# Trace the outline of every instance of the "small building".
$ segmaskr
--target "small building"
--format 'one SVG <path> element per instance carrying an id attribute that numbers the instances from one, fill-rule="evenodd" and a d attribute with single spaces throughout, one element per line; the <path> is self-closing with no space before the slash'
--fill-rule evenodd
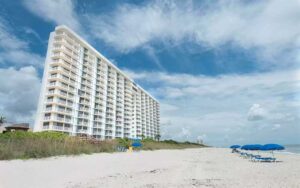
<path id="1" fill-rule="evenodd" d="M 3 130 L 3 133 L 17 131 L 29 131 L 30 129 L 29 124 L 27 123 L 19 123 L 17 124 L 12 124 L 5 127 L 5 130 Z"/>

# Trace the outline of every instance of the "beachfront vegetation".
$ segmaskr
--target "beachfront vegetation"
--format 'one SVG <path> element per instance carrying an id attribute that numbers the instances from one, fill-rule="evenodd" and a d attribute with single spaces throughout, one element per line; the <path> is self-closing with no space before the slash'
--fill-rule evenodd
<path id="1" fill-rule="evenodd" d="M 145 138 L 147 139 L 142 140 L 142 145 L 143 143 L 142 149 L 145 150 L 149 150 L 166 149 L 180 149 L 191 148 L 195 148 L 204 147 L 204 145 L 196 144 L 198 143 L 184 142 L 179 142 L 172 140 L 154 141 L 156 140 Z"/>
<path id="2" fill-rule="evenodd" d="M 22 158 L 20 159 L 33 158 L 39 158 L 60 155 L 66 155 L 87 154 L 101 152 L 114 152 L 114 147 L 118 144 L 114 141 L 103 141 L 96 144 L 92 142 L 80 139 L 76 137 L 70 137 L 64 133 L 50 132 L 36 132 L 38 133 L 17 131 L 3 134 L 0 134 L 0 160 Z"/>
<path id="3" fill-rule="evenodd" d="M 4 116 L 0 116 L 0 126 L 4 125 L 2 124 L 5 123 L 5 119 L 6 120 Z"/>
<path id="4" fill-rule="evenodd" d="M 159 141 L 160 141 L 161 135 L 160 134 L 156 134 L 155 137 L 156 140 Z"/>
<path id="5" fill-rule="evenodd" d="M 66 155 L 87 154 L 103 152 L 114 152 L 119 145 L 125 148 L 130 148 L 132 141 L 129 139 L 118 139 L 102 141 L 97 141 L 90 139 L 84 139 L 77 137 L 71 137 L 63 133 L 53 132 L 39 132 L 35 133 L 31 132 L 16 131 L 3 134 L 0 134 L 0 160 L 15 159 L 41 158 L 46 157 L 62 155 Z M 146 138 L 142 140 L 142 150 L 170 149 L 181 149 L 186 148 L 201 147 L 202 145 L 187 142 L 181 143 L 171 140 L 160 141 L 160 142 L 150 139 Z"/>

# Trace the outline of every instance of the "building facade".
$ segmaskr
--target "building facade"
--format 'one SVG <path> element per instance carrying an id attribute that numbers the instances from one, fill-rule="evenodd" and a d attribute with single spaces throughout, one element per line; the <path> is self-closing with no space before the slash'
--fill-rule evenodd
<path id="1" fill-rule="evenodd" d="M 71 135 L 82 135 L 91 136 L 98 139 L 129 138 L 154 138 L 160 134 L 159 103 L 155 99 L 121 71 L 108 60 L 74 32 L 65 26 L 56 26 L 55 31 L 50 34 L 42 84 L 36 119 L 34 127 L 34 131 L 49 131 L 47 130 L 67 132 Z"/>

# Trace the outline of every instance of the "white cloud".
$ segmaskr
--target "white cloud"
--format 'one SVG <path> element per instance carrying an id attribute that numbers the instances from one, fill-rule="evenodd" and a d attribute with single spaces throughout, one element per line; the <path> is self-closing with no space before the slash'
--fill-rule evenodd
<path id="1" fill-rule="evenodd" d="M 0 66 L 3 65 L 11 68 L 0 68 L 0 109 L 1 115 L 3 115 L 11 122 L 27 122 L 32 123 L 35 114 L 36 106 L 40 91 L 40 79 L 35 68 L 43 68 L 44 58 L 35 53 L 31 52 L 29 42 L 17 36 L 16 31 L 11 27 L 10 23 L 1 17 L 0 18 Z"/>
<path id="2" fill-rule="evenodd" d="M 247 143 L 263 143 L 272 142 L 289 143 L 296 142 L 300 133 L 300 128 L 297 122 L 300 119 L 299 114 L 300 100 L 297 99 L 298 93 L 294 93 L 300 89 L 300 70 L 271 72 L 243 75 L 225 75 L 217 77 L 212 77 L 200 75 L 178 74 L 172 74 L 160 72 L 134 72 L 127 70 L 126 72 L 139 83 L 147 86 L 147 90 L 157 98 L 161 104 L 161 121 L 163 134 L 163 138 L 196 141 L 199 135 L 206 135 L 205 143 L 216 145 L 228 145 L 236 143 L 240 144 Z M 280 131 L 274 131 L 274 124 L 281 124 Z M 261 121 L 249 121 L 249 119 L 261 118 Z"/>
<path id="3" fill-rule="evenodd" d="M 178 135 L 176 135 L 180 138 L 188 139 L 189 138 L 191 134 L 189 129 L 182 127 L 181 129 L 181 133 Z"/>
<path id="4" fill-rule="evenodd" d="M 161 107 L 167 112 L 173 113 L 171 112 L 178 110 L 178 107 L 173 105 L 167 104 L 162 103 L 161 105 L 160 103 L 160 107 Z"/>
<path id="5" fill-rule="evenodd" d="M 62 24 L 66 25 L 75 30 L 78 31 L 80 30 L 80 24 L 78 20 L 78 17 L 74 10 L 75 6 L 74 1 L 70 0 L 24 0 L 24 3 L 27 8 L 33 13 L 45 20 L 48 21 L 54 22 L 56 24 Z"/>
<path id="6" fill-rule="evenodd" d="M 148 55 L 151 59 L 151 61 L 153 61 L 161 71 L 166 71 L 162 64 L 157 56 L 155 52 L 157 51 L 152 47 L 150 46 L 144 46 L 143 48 Z"/>
<path id="7" fill-rule="evenodd" d="M 203 134 L 198 136 L 197 137 L 197 141 L 201 143 L 205 143 L 204 142 L 207 136 L 205 135 L 207 134 Z"/>
<path id="8" fill-rule="evenodd" d="M 258 104 L 253 104 L 250 108 L 248 114 L 248 120 L 253 121 L 260 120 L 264 119 L 267 115 L 267 111 Z"/>
<path id="9" fill-rule="evenodd" d="M 275 130 L 280 129 L 281 125 L 280 124 L 277 124 L 273 125 L 272 131 L 273 130 Z"/>
<path id="10" fill-rule="evenodd" d="M 45 20 L 58 24 L 65 24 L 83 35 L 88 39 L 92 37 L 98 38 L 122 52 L 128 52 L 140 48 L 144 49 L 161 70 L 164 70 L 163 63 L 156 57 L 155 50 L 151 45 L 156 41 L 173 46 L 185 42 L 195 43 L 208 48 L 221 49 L 228 44 L 235 47 L 248 50 L 251 49 L 261 59 L 267 60 L 275 65 L 294 65 L 300 62 L 299 48 L 300 44 L 300 20 L 296 18 L 300 17 L 300 3 L 296 0 L 292 0 L 288 3 L 282 0 L 249 2 L 241 1 L 218 1 L 213 3 L 209 2 L 185 1 L 151 1 L 137 5 L 133 4 L 119 4 L 115 9 L 108 13 L 86 13 L 82 16 L 77 13 L 75 1 L 71 0 L 24 0 L 24 5 L 34 14 Z M 270 67 L 270 64 L 261 64 L 262 68 Z"/>
<path id="11" fill-rule="evenodd" d="M 23 65 L 32 65 L 38 67 L 42 67 L 44 62 L 44 58 L 37 54 L 31 52 L 29 48 L 29 43 L 26 41 L 17 37 L 14 33 L 14 32 L 11 28 L 9 23 L 2 18 L 0 17 L 0 65 L 2 64 L 1 63 L 5 63 L 11 66 L 11 65 L 15 65 L 19 67 Z"/>
<path id="12" fill-rule="evenodd" d="M 36 31 L 29 27 L 24 27 L 24 31 L 25 33 L 33 36 L 37 39 L 42 43 L 44 43 L 40 36 Z M 45 43 L 46 45 L 47 40 Z"/>
<path id="13" fill-rule="evenodd" d="M 4 69 L 0 69 L 0 109 L 1 115 L 4 115 L 8 121 L 13 122 L 18 122 L 22 121 L 28 122 L 32 124 L 35 113 L 38 99 L 40 91 L 40 87 L 41 83 L 35 68 L 31 66 L 27 66 L 17 70 L 13 68 Z"/>
<path id="14" fill-rule="evenodd" d="M 8 23 L 2 18 L 0 16 L 0 48 L 12 50 L 16 50 L 22 48 L 28 48 L 28 44 L 26 42 L 19 39 L 15 36 L 11 34 L 13 32 L 7 27 Z"/>
<path id="15" fill-rule="evenodd" d="M 161 1 L 153 1 L 140 5 L 122 4 L 108 15 L 99 14 L 87 15 L 87 16 L 92 33 L 98 38 L 113 46 L 120 51 L 127 52 L 143 46 L 149 46 L 154 41 L 175 44 L 188 41 L 197 43 L 208 48 L 221 48 L 225 44 L 231 44 L 240 48 L 247 49 L 254 49 L 260 57 L 270 60 L 278 60 L 285 51 L 285 63 L 291 63 L 299 58 L 300 35 L 300 3 L 296 0 L 289 1 L 289 4 L 281 0 L 273 1 L 257 1 L 253 2 L 237 1 L 221 1 L 210 3 L 202 3 L 190 1 L 185 2 Z"/>
<path id="16" fill-rule="evenodd" d="M 111 15 L 89 15 L 90 24 L 96 36 L 122 51 L 127 51 L 148 43 L 154 39 L 170 39 L 174 41 L 182 40 L 191 28 L 187 27 L 189 23 L 194 20 L 193 15 L 185 13 L 185 9 L 181 9 L 176 6 L 170 7 L 171 4 L 157 1 L 154 3 L 149 3 L 144 6 L 140 6 L 125 4 L 123 4 L 116 9 Z"/>
<path id="17" fill-rule="evenodd" d="M 26 51 L 22 49 L 18 49 L 20 50 L 12 50 L 8 51 L 0 52 L 0 63 L 11 62 L 17 65 L 33 65 L 37 67 L 43 67 L 44 59 L 45 58 L 40 56 L 40 55 Z"/>

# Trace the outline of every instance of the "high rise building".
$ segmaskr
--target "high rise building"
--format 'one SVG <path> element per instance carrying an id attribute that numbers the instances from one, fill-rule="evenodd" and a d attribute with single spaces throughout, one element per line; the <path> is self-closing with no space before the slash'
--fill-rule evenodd
<path id="1" fill-rule="evenodd" d="M 127 138 L 140 138 L 145 137 L 154 138 L 160 134 L 159 111 L 159 104 L 155 99 L 120 70 L 84 40 L 66 26 L 56 26 L 55 31 L 50 34 L 42 84 L 36 119 L 34 127 L 34 131 L 49 131 L 47 130 L 67 132 L 71 135 L 84 135 L 91 136 L 98 139 Z"/>

